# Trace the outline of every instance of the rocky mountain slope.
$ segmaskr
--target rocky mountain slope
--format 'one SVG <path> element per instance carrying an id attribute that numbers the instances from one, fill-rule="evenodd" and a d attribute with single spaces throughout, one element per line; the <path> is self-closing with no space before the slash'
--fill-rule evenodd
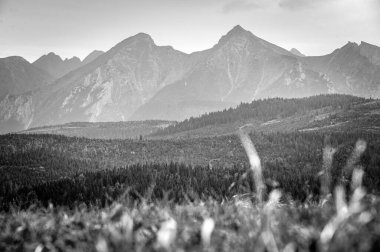
<path id="1" fill-rule="evenodd" d="M 370 97 L 380 97 L 380 55 L 378 47 L 363 42 L 359 45 L 350 43 L 328 55 L 316 57 L 300 57 L 284 49 L 259 38 L 237 25 L 224 36 L 210 49 L 190 54 L 186 54 L 176 50 L 169 46 L 157 46 L 149 35 L 142 33 L 126 39 L 105 53 L 95 51 L 88 56 L 79 67 L 67 73 L 46 88 L 33 89 L 33 92 L 23 94 L 22 90 L 18 91 L 15 96 L 0 99 L 0 114 L 4 115 L 0 125 L 9 125 L 8 121 L 17 122 L 20 129 L 79 121 L 96 122 L 155 119 L 168 120 L 180 120 L 212 111 L 219 110 L 261 98 L 274 97 L 294 98 L 327 93 L 342 93 Z M 59 56 L 50 55 L 49 58 L 55 59 Z"/>
<path id="2" fill-rule="evenodd" d="M 29 93 L 19 95 L 15 95 L 9 94 L 4 97 L 0 102 L 0 134 L 5 133 L 19 131 L 29 127 L 33 119 L 33 116 L 35 112 L 32 95 Z"/>
<path id="3" fill-rule="evenodd" d="M 249 102 L 255 99 L 267 97 L 300 97 L 329 92 L 328 82 L 318 73 L 306 68 L 302 62 L 288 51 L 259 38 L 237 25 L 228 33 L 211 49 L 205 55 L 192 70 L 178 81 L 162 89 L 151 100 L 136 111 L 132 117 L 133 120 L 155 119 L 180 120 L 207 112 L 227 108 L 243 102 Z"/>
<path id="4" fill-rule="evenodd" d="M 82 64 L 83 65 L 87 64 L 94 60 L 98 57 L 102 55 L 103 54 L 105 53 L 103 51 L 95 50 L 93 51 L 87 56 L 83 59 Z"/>
<path id="5" fill-rule="evenodd" d="M 21 57 L 13 56 L 14 57 L 1 58 L 0 61 L 0 133 L 4 133 L 8 132 L 21 130 L 29 126 L 32 120 L 33 115 L 35 111 L 32 102 L 32 95 L 31 91 L 40 88 L 47 87 L 53 81 L 53 77 L 47 73 L 31 64 Z"/>
<path id="6" fill-rule="evenodd" d="M 376 98 L 380 98 L 380 47 L 379 47 L 363 42 L 359 45 L 355 43 L 350 42 L 341 48 L 328 55 L 313 57 L 306 57 L 302 58 L 302 62 L 313 70 L 324 75 L 324 78 L 330 83 L 329 85 L 333 91 L 339 93 L 352 94 L 360 96 Z"/>
<path id="7" fill-rule="evenodd" d="M 56 81 L 49 90 L 44 90 L 37 95 L 41 97 L 35 106 L 39 108 L 31 125 L 36 126 L 64 123 L 74 121 L 88 121 L 92 122 L 109 121 L 126 121 L 134 111 L 152 97 L 158 90 L 180 78 L 187 69 L 186 54 L 165 46 L 157 46 L 149 35 L 140 33 L 123 41 L 88 64 L 73 71 Z"/>

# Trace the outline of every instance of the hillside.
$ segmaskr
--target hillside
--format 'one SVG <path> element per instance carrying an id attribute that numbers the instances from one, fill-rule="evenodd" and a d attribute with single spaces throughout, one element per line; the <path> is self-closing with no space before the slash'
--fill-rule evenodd
<path id="1" fill-rule="evenodd" d="M 136 122 L 101 122 L 97 123 L 83 122 L 76 122 L 64 124 L 62 125 L 48 126 L 33 128 L 19 132 L 19 134 L 47 134 L 62 135 L 76 137 L 83 137 L 95 139 L 130 139 L 143 137 L 147 135 L 155 133 L 158 129 L 164 128 L 172 124 L 174 122 L 166 121 L 138 121 Z"/>
<path id="2" fill-rule="evenodd" d="M 358 130 L 363 130 L 379 132 L 380 114 L 380 101 L 344 95 L 321 95 L 308 98 L 296 99 L 290 99 L 276 98 L 253 101 L 252 103 L 243 103 L 235 108 L 206 114 L 199 117 L 191 118 L 162 129 L 151 135 L 152 138 L 187 138 L 235 134 L 238 129 L 242 127 L 249 131 L 268 132 L 316 131 L 338 131 L 343 129 Z"/>

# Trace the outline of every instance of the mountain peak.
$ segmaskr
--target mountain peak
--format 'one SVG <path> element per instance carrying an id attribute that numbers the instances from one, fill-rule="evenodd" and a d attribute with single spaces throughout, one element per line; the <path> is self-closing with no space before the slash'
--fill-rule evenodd
<path id="1" fill-rule="evenodd" d="M 71 58 L 67 58 L 63 61 L 68 62 L 79 62 L 80 64 L 81 61 L 78 57 L 74 56 Z"/>
<path id="2" fill-rule="evenodd" d="M 118 50 L 125 47 L 125 46 L 136 45 L 140 48 L 143 47 L 147 46 L 152 47 L 150 46 L 155 45 L 154 41 L 150 35 L 145 33 L 139 33 L 131 37 L 129 37 L 119 43 L 114 47 L 113 46 L 112 50 Z"/>
<path id="3" fill-rule="evenodd" d="M 300 52 L 300 51 L 295 48 L 293 48 L 289 51 L 294 55 L 300 57 L 305 57 L 305 55 Z"/>
<path id="4" fill-rule="evenodd" d="M 137 34 L 132 37 L 133 39 L 141 41 L 146 41 L 151 43 L 155 43 L 154 42 L 151 36 L 148 34 L 140 32 L 140 33 Z"/>
<path id="5" fill-rule="evenodd" d="M 358 50 L 359 45 L 358 44 L 354 42 L 348 41 L 344 46 L 340 48 L 335 50 L 334 53 L 346 53 Z"/>
<path id="6" fill-rule="evenodd" d="M 1 58 L 0 59 L 1 60 L 12 62 L 12 61 L 15 62 L 27 62 L 27 60 L 20 56 L 7 56 L 9 57 Z"/>
<path id="7" fill-rule="evenodd" d="M 243 28 L 239 25 L 236 25 L 233 29 L 229 31 L 226 35 L 222 36 L 218 43 L 213 48 L 218 48 L 222 47 L 226 45 L 231 45 L 242 50 L 247 50 L 243 48 L 247 45 L 250 45 L 251 49 L 258 52 L 262 49 L 265 51 L 269 51 L 280 54 L 285 55 L 292 55 L 289 51 L 282 48 L 260 38 L 255 35 L 251 32 Z"/>
<path id="8" fill-rule="evenodd" d="M 34 62 L 32 64 L 37 67 L 45 71 L 55 78 L 57 78 L 61 77 L 67 73 L 80 66 L 81 62 L 81 60 L 77 57 L 67 58 L 64 60 L 58 55 L 53 52 L 51 52 L 47 54 L 42 56 Z"/>
<path id="9" fill-rule="evenodd" d="M 222 36 L 217 45 L 221 45 L 227 42 L 236 38 L 251 38 L 255 36 L 250 32 L 246 30 L 239 25 L 237 25 L 231 29 L 226 35 Z"/>
<path id="10" fill-rule="evenodd" d="M 245 34 L 250 33 L 250 32 L 246 30 L 239 25 L 237 25 L 232 28 L 234 29 L 232 29 L 228 32 L 226 36 L 233 36 Z"/>
<path id="11" fill-rule="evenodd" d="M 359 47 L 360 54 L 365 57 L 373 64 L 380 66 L 380 47 L 362 41 Z"/>
<path id="12" fill-rule="evenodd" d="M 53 52 L 49 52 L 48 54 L 44 55 L 41 57 L 39 58 L 44 58 L 53 59 L 57 61 L 63 61 L 61 57 Z"/>
<path id="13" fill-rule="evenodd" d="M 235 25 L 231 31 L 246 31 L 242 26 L 238 25 L 236 25 L 236 27 Z"/>
<path id="14" fill-rule="evenodd" d="M 85 64 L 86 64 L 94 60 L 101 55 L 105 53 L 103 51 L 95 50 L 93 51 L 83 59 L 82 63 Z"/>
<path id="15" fill-rule="evenodd" d="M 377 46 L 366 42 L 365 41 L 361 41 L 360 45 L 359 46 L 360 48 L 364 48 L 368 47 L 369 48 L 380 49 L 380 47 Z"/>
<path id="16" fill-rule="evenodd" d="M 347 47 L 345 48 L 352 47 L 358 47 L 358 44 L 355 42 L 348 41 L 346 45 L 342 47 Z"/>

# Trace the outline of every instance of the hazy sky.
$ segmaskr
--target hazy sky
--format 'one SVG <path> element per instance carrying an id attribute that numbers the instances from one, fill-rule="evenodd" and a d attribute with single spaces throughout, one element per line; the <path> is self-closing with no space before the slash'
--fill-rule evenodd
<path id="1" fill-rule="evenodd" d="M 31 62 L 46 53 L 53 51 L 63 57 L 77 56 L 82 59 L 94 49 L 106 51 L 122 40 L 139 32 L 149 33 L 158 45 L 171 45 L 177 49 L 188 53 L 205 49 L 214 45 L 222 35 L 238 24 L 264 39 L 288 49 L 294 47 L 308 55 L 317 55 L 326 54 L 350 41 L 358 42 L 365 41 L 380 46 L 380 0 L 132 0 L 0 0 L 0 56 L 21 55 Z"/>

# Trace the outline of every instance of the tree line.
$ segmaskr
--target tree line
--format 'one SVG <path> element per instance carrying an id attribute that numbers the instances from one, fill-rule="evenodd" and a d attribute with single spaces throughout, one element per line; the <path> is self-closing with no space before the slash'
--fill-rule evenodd
<path id="1" fill-rule="evenodd" d="M 217 125 L 241 121 L 245 121 L 249 119 L 255 119 L 261 121 L 268 121 L 274 119 L 282 118 L 297 114 L 303 114 L 313 110 L 325 108 L 340 109 L 347 109 L 356 104 L 370 101 L 368 99 L 347 95 L 332 94 L 334 95 L 321 95 L 304 98 L 284 99 L 286 98 L 273 98 L 257 100 L 250 103 L 242 103 L 235 108 L 224 109 L 223 111 L 213 112 L 202 115 L 198 117 L 193 117 L 159 130 L 151 135 L 154 136 L 167 135 L 200 128 L 211 125 Z"/>

